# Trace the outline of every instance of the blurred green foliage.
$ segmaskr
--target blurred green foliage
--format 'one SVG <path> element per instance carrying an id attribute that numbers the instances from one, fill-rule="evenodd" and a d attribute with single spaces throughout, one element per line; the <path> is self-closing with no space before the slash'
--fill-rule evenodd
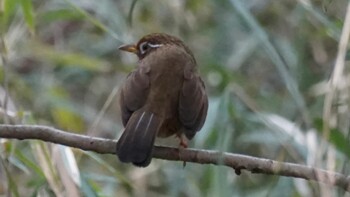
<path id="1" fill-rule="evenodd" d="M 326 83 L 332 72 L 348 1 L 320 0 L 309 1 L 235 0 L 218 1 L 196 0 L 144 0 L 124 1 L 102 0 L 0 0 L 0 78 L 2 82 L 0 89 L 1 107 L 9 111 L 8 117 L 1 111 L 0 120 L 7 123 L 49 125 L 72 132 L 114 139 L 118 137 L 122 128 L 117 98 L 112 90 L 119 87 L 127 75 L 137 64 L 136 57 L 118 52 L 117 47 L 124 43 L 136 42 L 141 36 L 153 32 L 166 32 L 182 38 L 194 52 L 210 98 L 210 106 L 206 124 L 191 143 L 191 147 L 225 151 L 315 166 L 349 174 L 349 119 L 350 115 L 348 83 L 338 90 L 332 119 L 334 123 L 329 136 L 324 136 L 322 118 L 324 94 L 328 91 Z M 245 172 L 238 176 L 229 168 L 188 163 L 184 169 L 181 162 L 153 160 L 149 167 L 140 169 L 120 163 L 114 155 L 101 155 L 33 141 L 0 140 L 0 195 L 28 196 L 208 196 L 350 196 L 343 190 L 293 178 L 253 174 Z M 343 79 L 349 79 L 347 61 Z M 4 102 L 5 92 L 9 94 L 8 101 Z"/>

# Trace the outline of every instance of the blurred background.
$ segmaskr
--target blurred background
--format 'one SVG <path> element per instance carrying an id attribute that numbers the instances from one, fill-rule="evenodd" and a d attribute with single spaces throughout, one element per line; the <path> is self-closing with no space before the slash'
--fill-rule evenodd
<path id="1" fill-rule="evenodd" d="M 0 0 L 0 78 L 1 82 L 0 91 L 1 104 L 0 119 L 1 123 L 47 125 L 79 134 L 115 139 L 119 137 L 122 128 L 117 101 L 118 89 L 128 73 L 137 66 L 137 57 L 116 50 L 122 44 L 135 42 L 143 35 L 154 32 L 163 32 L 178 36 L 192 49 L 199 65 L 199 69 L 207 87 L 210 107 L 205 125 L 190 143 L 190 147 L 231 152 L 319 167 L 345 174 L 349 173 L 350 145 L 349 141 L 350 115 L 348 61 L 340 82 L 333 91 L 334 97 L 328 119 L 323 118 L 325 94 L 331 90 L 327 83 L 333 70 L 348 2 L 344 0 L 230 0 L 220 1 L 198 0 L 135 0 L 131 1 L 111 0 Z M 210 196 L 350 196 L 341 189 L 305 180 L 277 176 L 254 174 L 244 171 L 238 177 L 231 168 L 189 163 L 184 168 L 181 162 L 166 161 L 154 159 L 148 168 L 139 168 L 120 163 L 115 155 L 102 155 L 33 140 L 20 141 L 0 139 L 0 196 L 189 196 L 193 197 Z"/>

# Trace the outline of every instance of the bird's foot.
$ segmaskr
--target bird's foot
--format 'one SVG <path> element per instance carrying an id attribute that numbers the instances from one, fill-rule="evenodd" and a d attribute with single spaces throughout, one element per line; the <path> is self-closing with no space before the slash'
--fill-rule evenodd
<path id="1" fill-rule="evenodd" d="M 179 138 L 179 142 L 180 140 L 179 144 L 179 148 L 188 148 L 188 142 L 186 138 L 183 134 L 176 134 L 176 137 Z"/>
<path id="2" fill-rule="evenodd" d="M 181 149 L 184 149 L 188 148 L 188 142 L 186 137 L 182 134 L 176 134 L 176 137 L 180 139 L 178 140 L 180 140 L 178 150 L 179 148 L 179 159 L 182 160 L 181 155 L 180 153 Z M 187 166 L 186 165 L 186 161 L 183 161 L 183 167 Z"/>

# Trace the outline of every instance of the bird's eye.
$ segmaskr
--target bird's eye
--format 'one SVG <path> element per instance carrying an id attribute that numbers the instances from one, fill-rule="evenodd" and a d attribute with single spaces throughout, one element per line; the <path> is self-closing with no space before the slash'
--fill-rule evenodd
<path id="1" fill-rule="evenodd" d="M 143 42 L 142 44 L 141 42 L 139 49 L 141 54 L 143 54 L 149 49 L 149 45 L 148 42 Z"/>
<path id="2" fill-rule="evenodd" d="M 146 53 L 149 49 L 154 48 L 154 49 L 159 47 L 163 45 L 161 44 L 153 44 L 148 42 L 144 42 L 140 44 L 139 47 L 140 54 L 142 54 L 142 55 Z"/>

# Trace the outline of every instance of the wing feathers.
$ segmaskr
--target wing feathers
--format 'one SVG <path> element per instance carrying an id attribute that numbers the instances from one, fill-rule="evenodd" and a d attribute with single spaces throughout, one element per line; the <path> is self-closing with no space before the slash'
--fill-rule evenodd
<path id="1" fill-rule="evenodd" d="M 208 99 L 205 90 L 204 84 L 200 77 L 192 73 L 192 76 L 185 77 L 185 78 L 179 100 L 179 118 L 185 129 L 185 134 L 190 140 L 198 130 L 200 130 L 204 123 L 207 113 L 208 103 Z"/>
<path id="2" fill-rule="evenodd" d="M 122 89 L 120 96 L 121 96 L 120 100 L 120 104 L 122 113 L 122 122 L 125 127 L 132 113 L 137 110 L 141 108 L 144 104 L 147 98 L 148 93 L 150 84 L 149 78 L 147 70 L 139 68 L 138 69 L 129 74 L 126 81 L 123 86 Z"/>

